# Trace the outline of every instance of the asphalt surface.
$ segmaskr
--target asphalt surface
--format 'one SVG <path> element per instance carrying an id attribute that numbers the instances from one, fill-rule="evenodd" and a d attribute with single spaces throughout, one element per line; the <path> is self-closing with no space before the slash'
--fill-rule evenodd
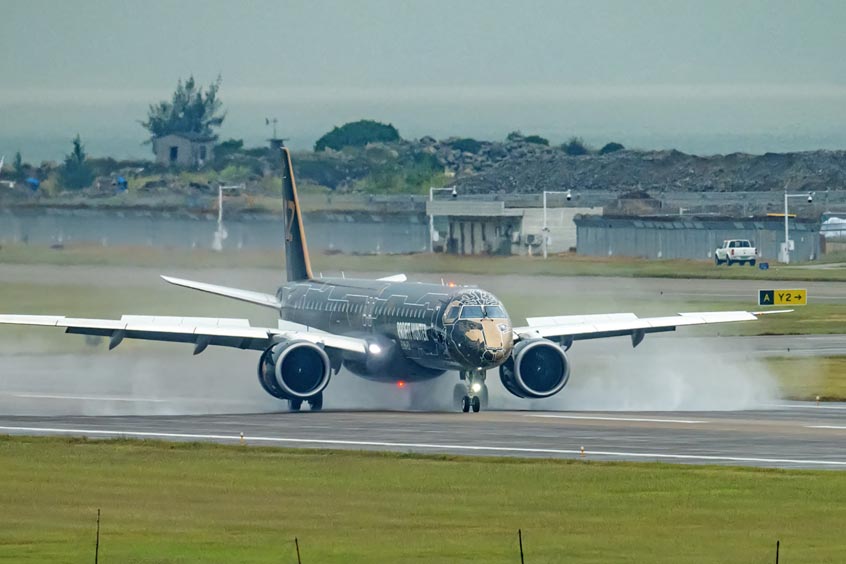
<path id="1" fill-rule="evenodd" d="M 490 411 L 477 414 L 443 413 L 326 411 L 319 413 L 295 413 L 126 417 L 0 417 L 0 432 L 9 434 L 85 436 L 95 438 L 124 437 L 228 443 L 244 442 L 251 445 L 391 451 L 469 455 L 568 458 L 599 460 L 657 461 L 671 463 L 738 465 L 783 468 L 832 469 L 846 470 L 846 404 L 824 405 L 793 403 L 775 405 L 766 410 L 734 412 L 662 412 L 658 413 L 586 412 L 536 412 Z"/>

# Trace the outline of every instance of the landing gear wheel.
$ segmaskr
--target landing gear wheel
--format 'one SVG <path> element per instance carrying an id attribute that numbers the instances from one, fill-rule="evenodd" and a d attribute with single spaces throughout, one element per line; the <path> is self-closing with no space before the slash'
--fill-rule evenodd
<path id="1" fill-rule="evenodd" d="M 323 393 L 321 392 L 308 400 L 309 405 L 311 411 L 318 411 L 322 410 L 323 404 Z"/>
<path id="2" fill-rule="evenodd" d="M 466 413 L 470 411 L 471 405 L 471 401 L 470 397 L 465 395 L 464 397 L 463 395 L 461 406 L 462 412 Z"/>
<path id="3" fill-rule="evenodd" d="M 301 410 L 302 403 L 302 399 L 289 399 L 288 401 L 288 405 L 289 411 L 293 412 L 297 412 Z"/>
<path id="4" fill-rule="evenodd" d="M 478 395 L 471 398 L 472 412 L 477 413 L 480 411 L 481 407 L 481 401 Z"/>

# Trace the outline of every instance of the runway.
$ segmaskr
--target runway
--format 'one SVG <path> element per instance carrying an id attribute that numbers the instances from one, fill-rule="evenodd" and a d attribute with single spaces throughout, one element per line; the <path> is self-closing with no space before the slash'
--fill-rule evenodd
<path id="1" fill-rule="evenodd" d="M 443 413 L 326 411 L 318 412 L 183 416 L 107 417 L 0 417 L 0 433 L 15 435 L 66 435 L 96 438 L 123 437 L 177 441 L 198 441 L 237 444 L 242 440 L 248 445 L 313 448 L 372 450 L 457 455 L 560 458 L 613 461 L 654 461 L 668 463 L 734 465 L 766 467 L 846 470 L 846 404 L 816 406 L 808 403 L 780 403 L 758 411 L 724 412 L 544 412 L 490 411 L 477 414 Z"/>

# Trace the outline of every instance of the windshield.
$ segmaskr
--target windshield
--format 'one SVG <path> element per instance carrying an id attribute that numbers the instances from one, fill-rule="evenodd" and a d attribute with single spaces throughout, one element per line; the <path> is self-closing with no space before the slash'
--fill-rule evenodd
<path id="1" fill-rule="evenodd" d="M 487 317 L 492 318 L 506 318 L 507 316 L 504 310 L 501 306 L 478 306 L 474 305 L 470 306 L 466 305 L 462 308 L 460 319 L 475 319 Z"/>

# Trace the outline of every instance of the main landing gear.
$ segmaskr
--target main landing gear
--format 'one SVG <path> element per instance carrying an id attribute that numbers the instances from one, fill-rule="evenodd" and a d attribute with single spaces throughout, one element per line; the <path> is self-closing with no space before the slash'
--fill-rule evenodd
<path id="1" fill-rule="evenodd" d="M 485 382 L 486 372 L 482 370 L 477 371 L 460 371 L 460 382 L 455 385 L 454 392 L 454 402 L 457 408 L 460 408 L 462 412 L 466 413 L 472 410 L 475 414 L 480 411 L 482 407 L 487 407 L 488 403 L 488 390 Z"/>
<path id="2" fill-rule="evenodd" d="M 323 404 L 323 394 L 322 392 L 311 397 L 307 400 L 311 411 L 318 411 L 322 410 Z M 288 402 L 289 411 L 293 412 L 300 411 L 304 400 L 300 399 L 289 399 Z"/>

